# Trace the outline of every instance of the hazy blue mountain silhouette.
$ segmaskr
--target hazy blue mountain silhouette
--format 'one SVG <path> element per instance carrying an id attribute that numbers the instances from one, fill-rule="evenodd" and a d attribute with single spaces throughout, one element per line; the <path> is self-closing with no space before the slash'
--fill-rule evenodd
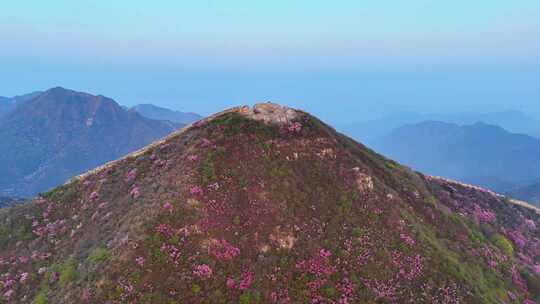
<path id="1" fill-rule="evenodd" d="M 53 88 L 17 105 L 17 107 L 0 121 L 0 195 L 23 197 L 29 197 L 59 184 L 73 176 L 142 147 L 178 128 L 180 124 L 149 119 L 142 116 L 135 112 L 125 110 L 110 98 L 59 88 Z"/>
<path id="2" fill-rule="evenodd" d="M 167 120 L 178 123 L 187 124 L 191 123 L 198 120 L 203 117 L 195 113 L 185 112 L 176 111 L 161 107 L 151 104 L 140 104 L 130 108 L 135 111 L 136 111 L 143 116 L 151 119 L 162 120 Z"/>
<path id="3" fill-rule="evenodd" d="M 522 200 L 535 204 L 536 206 L 540 206 L 540 182 L 530 185 L 526 186 L 515 189 L 512 190 L 507 192 L 507 195 L 516 199 Z"/>
<path id="4" fill-rule="evenodd" d="M 461 126 L 449 123 L 434 121 L 421 122 L 423 123 L 405 125 L 376 140 L 372 141 L 371 145 L 374 149 L 387 156 L 423 172 L 438 175 L 476 184 L 499 191 L 507 191 L 513 188 L 540 180 L 540 140 L 530 136 L 512 133 L 500 127 L 483 123 Z"/>
<path id="5" fill-rule="evenodd" d="M 510 132 L 524 134 L 540 138 L 540 121 L 520 111 L 512 110 L 498 112 L 484 113 L 469 112 L 440 114 L 424 114 L 413 112 L 401 112 L 388 115 L 379 119 L 355 123 L 343 124 L 336 124 L 337 128 L 358 140 L 368 143 L 388 134 L 393 130 L 406 124 L 414 124 L 426 121 L 438 121 L 462 125 L 468 125 L 480 122 L 488 124 L 500 126 Z"/>

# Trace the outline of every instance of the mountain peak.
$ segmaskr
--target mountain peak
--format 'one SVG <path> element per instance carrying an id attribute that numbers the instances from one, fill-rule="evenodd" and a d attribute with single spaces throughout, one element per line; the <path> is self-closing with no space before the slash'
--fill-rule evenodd
<path id="1" fill-rule="evenodd" d="M 29 197 L 60 183 L 71 177 L 140 148 L 177 129 L 180 125 L 145 118 L 136 113 L 130 113 L 121 107 L 113 100 L 109 98 L 57 87 L 48 90 L 32 99 L 22 103 L 1 121 L 0 136 L 3 140 L 0 144 L 0 172 L 4 173 L 0 178 L 0 194 Z M 18 149 L 13 149 L 14 144 Z"/>
<path id="2" fill-rule="evenodd" d="M 267 123 L 281 125 L 287 124 L 291 122 L 297 118 L 300 112 L 285 106 L 282 106 L 276 103 L 270 102 L 266 102 L 264 103 L 257 103 L 251 108 L 245 106 L 240 109 L 239 113 L 249 118 Z"/>
<path id="3" fill-rule="evenodd" d="M 337 132 L 310 114 L 273 103 L 261 103 L 252 107 L 241 106 L 210 116 L 119 160 L 85 174 L 28 202 L 0 212 L 0 272 L 9 284 L 0 285 L 7 302 L 90 303 L 294 303 L 502 303 L 510 300 L 538 300 L 540 281 L 535 272 L 540 245 L 537 235 L 540 216 L 533 210 L 506 201 L 504 197 L 467 186 L 419 174 L 379 155 Z"/>
<path id="4" fill-rule="evenodd" d="M 250 119 L 263 122 L 267 124 L 280 125 L 284 125 L 289 123 L 296 119 L 301 112 L 297 110 L 271 102 L 266 102 L 262 103 L 257 103 L 252 107 L 246 105 L 234 107 L 211 116 L 205 121 L 209 121 L 226 113 L 236 113 Z"/>

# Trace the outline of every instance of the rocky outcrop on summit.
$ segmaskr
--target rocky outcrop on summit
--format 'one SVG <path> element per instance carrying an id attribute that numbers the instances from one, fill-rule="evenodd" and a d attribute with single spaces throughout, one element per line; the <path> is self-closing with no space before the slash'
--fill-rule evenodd
<path id="1" fill-rule="evenodd" d="M 248 107 L 242 107 L 239 112 L 249 118 L 262 121 L 268 123 L 281 125 L 288 124 L 298 117 L 298 112 L 290 108 L 273 103 L 267 102 L 269 103 L 259 103 L 255 105 L 252 109 Z"/>
<path id="2" fill-rule="evenodd" d="M 3 303 L 505 303 L 533 303 L 540 301 L 540 215 L 528 207 L 510 203 L 505 197 L 457 183 L 416 173 L 337 133 L 333 129 L 306 113 L 272 104 L 263 104 L 252 107 L 239 107 L 215 115 L 188 126 L 145 148 L 83 175 L 24 204 L 0 210 L 0 290 Z"/>

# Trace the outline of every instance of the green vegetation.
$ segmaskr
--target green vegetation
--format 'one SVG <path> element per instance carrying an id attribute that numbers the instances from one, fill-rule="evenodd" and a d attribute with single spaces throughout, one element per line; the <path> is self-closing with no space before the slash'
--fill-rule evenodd
<path id="1" fill-rule="evenodd" d="M 46 273 L 42 280 L 41 281 L 39 288 L 39 290 L 33 301 L 33 304 L 47 304 L 48 295 L 49 291 L 49 281 L 50 273 Z"/>
<path id="2" fill-rule="evenodd" d="M 424 201 L 425 201 L 425 203 L 435 208 L 437 205 L 437 201 L 435 197 L 431 195 L 427 197 L 426 197 Z"/>
<path id="3" fill-rule="evenodd" d="M 508 239 L 503 236 L 499 234 L 495 234 L 491 239 L 494 245 L 501 250 L 504 254 L 508 256 L 512 256 L 514 251 L 513 245 L 512 244 Z"/>
<path id="4" fill-rule="evenodd" d="M 214 151 L 208 153 L 206 159 L 202 163 L 200 169 L 200 179 L 202 185 L 207 185 L 216 181 L 217 181 L 216 163 L 216 159 L 224 155 L 225 154 L 225 150 L 222 146 Z"/>
<path id="5" fill-rule="evenodd" d="M 216 180 L 216 175 L 214 163 L 214 154 L 210 153 L 204 161 L 201 166 L 201 184 L 206 185 Z"/>
<path id="6" fill-rule="evenodd" d="M 191 292 L 196 295 L 197 294 L 199 294 L 201 292 L 202 288 L 197 284 L 193 284 L 191 287 Z"/>
<path id="7" fill-rule="evenodd" d="M 248 304 L 252 303 L 251 297 L 251 293 L 249 291 L 245 291 L 247 292 L 242 293 L 240 297 L 239 298 L 239 303 L 242 304 Z"/>
<path id="8" fill-rule="evenodd" d="M 472 243 L 479 245 L 485 242 L 485 238 L 483 234 L 484 233 L 482 233 L 476 229 L 469 229 L 469 237 Z"/>
<path id="9" fill-rule="evenodd" d="M 69 259 L 59 266 L 59 285 L 64 286 L 70 282 L 75 279 L 76 275 L 75 259 L 73 258 L 69 258 Z"/>
<path id="10" fill-rule="evenodd" d="M 40 290 L 34 299 L 33 304 L 46 304 L 47 302 L 47 296 L 49 289 L 47 288 L 49 287 L 45 288 L 40 289 Z"/>
<path id="11" fill-rule="evenodd" d="M 92 250 L 89 255 L 87 259 L 88 262 L 92 265 L 96 265 L 104 261 L 108 258 L 108 252 L 107 248 L 103 247 L 97 247 Z"/>

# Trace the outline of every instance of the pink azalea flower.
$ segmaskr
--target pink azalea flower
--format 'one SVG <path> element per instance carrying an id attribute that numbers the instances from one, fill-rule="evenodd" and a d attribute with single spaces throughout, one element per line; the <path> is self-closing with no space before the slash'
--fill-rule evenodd
<path id="1" fill-rule="evenodd" d="M 13 295 L 15 293 L 13 289 L 10 289 L 3 294 L 4 299 L 9 300 Z"/>
<path id="2" fill-rule="evenodd" d="M 515 230 L 508 233 L 508 236 L 510 240 L 514 243 L 514 245 L 520 249 L 524 248 L 526 246 L 527 242 L 527 240 L 520 231 Z"/>
<path id="3" fill-rule="evenodd" d="M 319 253 L 320 257 L 325 258 L 327 258 L 331 256 L 332 255 L 330 251 L 325 249 L 321 249 Z"/>
<path id="4" fill-rule="evenodd" d="M 163 206 L 163 209 L 168 212 L 171 213 L 173 213 L 173 206 L 170 202 L 166 202 Z"/>
<path id="5" fill-rule="evenodd" d="M 225 240 L 219 240 L 216 244 L 212 246 L 211 251 L 214 256 L 218 259 L 222 261 L 229 261 L 233 259 L 240 254 L 240 249 L 230 244 Z"/>
<path id="6" fill-rule="evenodd" d="M 288 125 L 288 131 L 293 133 L 297 133 L 301 132 L 302 128 L 302 127 L 301 123 L 297 122 L 295 122 Z"/>
<path id="7" fill-rule="evenodd" d="M 411 237 L 404 233 L 400 233 L 400 237 L 407 245 L 412 246 L 415 244 L 415 240 L 411 238 Z"/>
<path id="8" fill-rule="evenodd" d="M 138 187 L 134 187 L 130 192 L 130 195 L 135 199 L 137 199 L 140 195 L 140 191 Z"/>
<path id="9" fill-rule="evenodd" d="M 536 225 L 533 220 L 528 219 L 526 221 L 525 219 L 525 224 L 530 231 L 532 231 L 536 230 Z"/>
<path id="10" fill-rule="evenodd" d="M 533 266 L 533 272 L 538 276 L 540 276 L 540 264 L 537 264 Z"/>
<path id="11" fill-rule="evenodd" d="M 510 300 L 512 301 L 516 301 L 517 299 L 517 297 L 513 292 L 509 291 L 508 290 L 507 294 Z"/>
<path id="12" fill-rule="evenodd" d="M 475 205 L 473 212 L 473 216 L 477 222 L 482 223 L 492 223 L 496 221 L 496 214 L 492 211 L 488 209 L 483 209 L 481 208 L 477 205 Z"/>
<path id="13" fill-rule="evenodd" d="M 229 289 L 233 289 L 235 285 L 235 283 L 234 279 L 233 279 L 229 277 L 228 279 L 227 277 L 226 284 Z"/>
<path id="14" fill-rule="evenodd" d="M 253 282 L 254 280 L 253 274 L 252 272 L 248 270 L 244 270 L 242 274 L 242 277 L 238 287 L 239 290 L 245 290 L 249 288 Z"/>
<path id="15" fill-rule="evenodd" d="M 136 258 L 136 260 L 137 264 L 141 267 L 144 267 L 145 260 L 144 257 L 140 256 Z"/>
<path id="16" fill-rule="evenodd" d="M 133 182 L 135 180 L 137 172 L 137 169 L 135 168 L 131 170 L 126 174 L 125 181 L 129 183 Z"/>
<path id="17" fill-rule="evenodd" d="M 202 191 L 201 187 L 197 186 L 194 186 L 190 188 L 190 193 L 193 195 L 202 195 L 203 193 L 203 189 Z"/>
<path id="18" fill-rule="evenodd" d="M 93 191 L 90 195 L 89 199 L 91 200 L 95 200 L 98 196 L 98 193 L 95 191 Z"/>

